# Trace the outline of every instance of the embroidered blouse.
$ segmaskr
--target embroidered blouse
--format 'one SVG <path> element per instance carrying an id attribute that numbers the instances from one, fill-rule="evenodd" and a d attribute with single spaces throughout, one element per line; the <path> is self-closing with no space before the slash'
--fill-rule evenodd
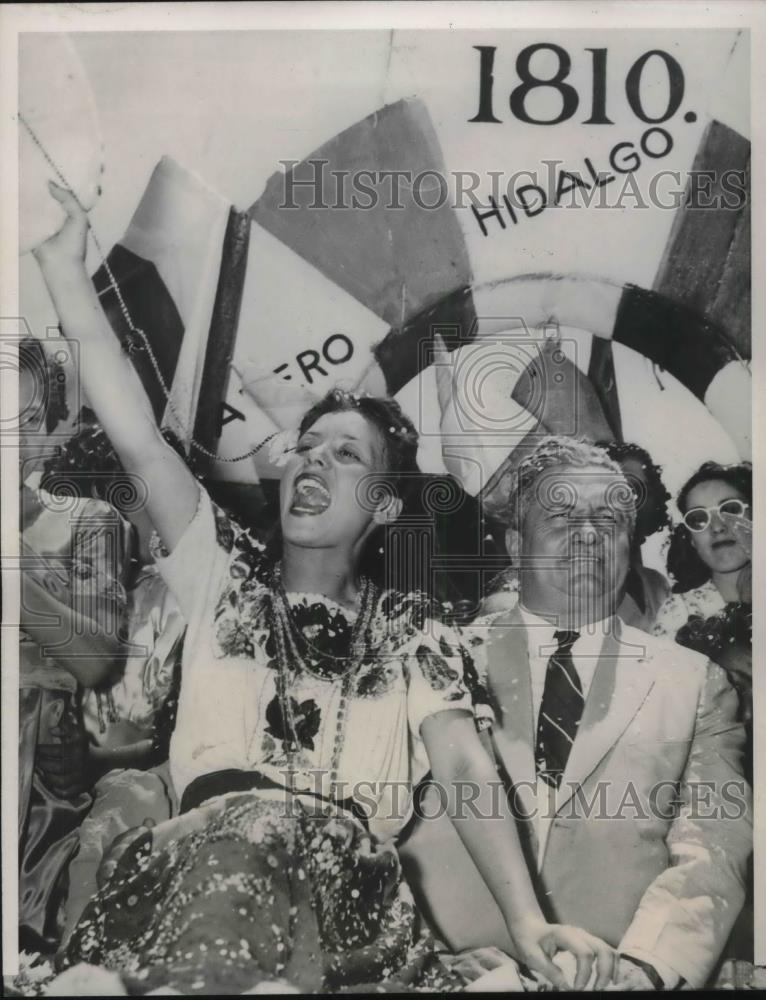
<path id="1" fill-rule="evenodd" d="M 701 586 L 687 591 L 681 594 L 670 594 L 658 612 L 656 622 L 652 631 L 654 635 L 667 636 L 674 640 L 677 633 L 692 617 L 707 619 L 722 612 L 726 603 L 714 583 L 710 580 Z"/>
<path id="2" fill-rule="evenodd" d="M 159 569 L 174 593 L 187 624 L 177 720 L 170 747 L 171 773 L 179 799 L 192 779 L 229 768 L 259 771 L 278 784 L 286 784 L 286 739 L 276 685 L 278 667 L 276 647 L 271 629 L 270 564 L 261 541 L 232 521 L 202 491 L 197 512 L 171 555 L 154 552 Z M 397 835 L 412 812 L 412 787 L 429 771 L 429 764 L 420 732 L 424 719 L 443 710 L 458 709 L 473 713 L 472 663 L 456 632 L 438 620 L 424 596 L 387 591 L 381 594 L 371 623 L 367 651 L 350 686 L 338 767 L 339 798 L 353 797 L 367 814 L 371 832 L 381 840 Z M 321 595 L 287 594 L 295 623 L 304 640 L 301 652 L 306 667 L 291 678 L 289 697 L 300 747 L 298 767 L 315 775 L 315 791 L 327 795 L 341 696 L 341 678 L 346 666 L 354 613 Z"/>

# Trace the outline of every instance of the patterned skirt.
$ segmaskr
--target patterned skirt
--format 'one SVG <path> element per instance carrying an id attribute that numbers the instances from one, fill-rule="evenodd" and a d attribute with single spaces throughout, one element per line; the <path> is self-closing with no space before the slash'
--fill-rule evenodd
<path id="1" fill-rule="evenodd" d="M 223 795 L 138 837 L 123 854 L 109 880 L 87 906 L 66 947 L 64 965 L 84 962 L 118 971 L 129 992 L 144 993 L 164 985 L 187 995 L 240 994 L 263 982 L 285 981 L 304 993 L 397 980 L 413 956 L 415 913 L 394 849 L 376 847 L 358 820 L 334 806 L 306 807 L 301 801 L 248 792 Z"/>

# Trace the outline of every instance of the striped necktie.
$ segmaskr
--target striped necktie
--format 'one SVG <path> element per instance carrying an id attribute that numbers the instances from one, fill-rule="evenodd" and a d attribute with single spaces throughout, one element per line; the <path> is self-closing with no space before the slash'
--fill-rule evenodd
<path id="1" fill-rule="evenodd" d="M 535 755 L 537 775 L 551 787 L 558 788 L 560 784 L 583 711 L 584 699 L 581 681 L 573 663 L 571 650 L 579 635 L 577 631 L 555 631 L 554 636 L 558 647 L 548 661 L 542 700 L 539 714 Z"/>

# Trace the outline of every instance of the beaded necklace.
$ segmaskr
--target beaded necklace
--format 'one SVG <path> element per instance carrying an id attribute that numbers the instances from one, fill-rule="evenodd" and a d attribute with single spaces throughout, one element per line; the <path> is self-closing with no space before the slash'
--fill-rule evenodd
<path id="1" fill-rule="evenodd" d="M 337 782 L 339 764 L 343 743 L 348 701 L 354 680 L 366 654 L 370 628 L 378 600 L 377 589 L 367 577 L 362 582 L 360 608 L 352 630 L 348 666 L 338 678 L 328 679 L 312 669 L 301 654 L 298 642 L 306 642 L 296 624 L 277 567 L 274 573 L 270 595 L 274 618 L 273 629 L 277 654 L 277 673 L 276 686 L 282 714 L 287 731 L 286 749 L 292 777 L 297 773 L 296 758 L 300 747 L 290 694 L 290 685 L 303 672 L 335 684 L 340 679 L 341 689 L 330 768 L 330 789 L 334 788 Z"/>

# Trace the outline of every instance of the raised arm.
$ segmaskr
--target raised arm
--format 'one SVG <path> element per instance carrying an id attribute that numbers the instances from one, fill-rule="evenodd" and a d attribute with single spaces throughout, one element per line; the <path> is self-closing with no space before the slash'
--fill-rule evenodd
<path id="1" fill-rule="evenodd" d="M 51 182 L 50 191 L 68 215 L 61 230 L 37 249 L 35 255 L 50 293 L 65 335 L 79 343 L 80 382 L 92 407 L 126 470 L 142 477 L 147 487 L 147 511 L 165 546 L 172 551 L 195 513 L 200 487 L 183 461 L 165 442 L 154 419 L 149 401 L 135 372 L 112 332 L 85 267 L 85 255 L 88 225 L 87 215 L 71 193 Z"/>
<path id="2" fill-rule="evenodd" d="M 595 960 L 598 972 L 594 988 L 604 989 L 614 974 L 615 953 L 607 944 L 581 929 L 546 922 L 537 901 L 512 815 L 505 796 L 493 797 L 490 786 L 498 784 L 498 775 L 478 736 L 473 719 L 468 712 L 446 710 L 433 715 L 423 721 L 421 731 L 431 765 L 433 778 L 446 794 L 448 812 L 459 835 L 500 909 L 517 952 L 515 957 L 562 989 L 570 988 L 560 969 L 551 960 L 560 949 L 571 952 L 578 962 L 574 989 L 584 989 L 590 978 Z M 467 784 L 471 786 L 471 808 L 465 808 L 466 798 L 461 788 Z"/>

